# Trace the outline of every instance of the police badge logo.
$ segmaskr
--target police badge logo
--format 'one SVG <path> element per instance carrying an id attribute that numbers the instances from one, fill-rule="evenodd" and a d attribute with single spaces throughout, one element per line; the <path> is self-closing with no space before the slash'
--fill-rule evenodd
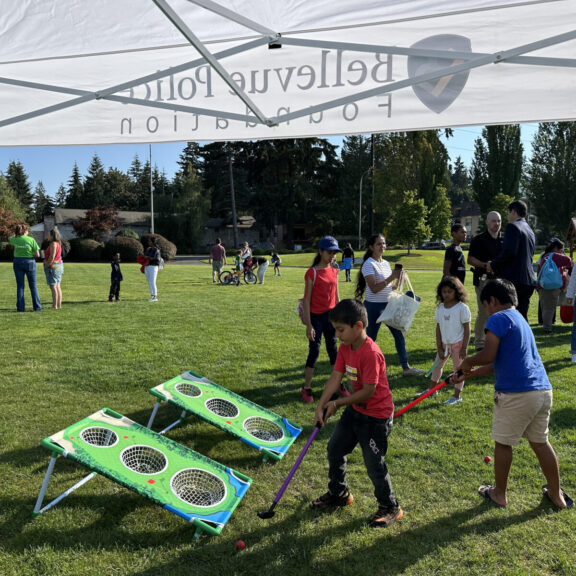
<path id="1" fill-rule="evenodd" d="M 414 93 L 425 106 L 436 113 L 440 113 L 450 106 L 458 97 L 466 84 L 469 75 L 469 71 L 443 76 L 434 80 L 420 83 L 413 86 Z M 412 45 L 411 48 L 462 52 L 471 52 L 471 42 L 467 37 L 449 34 L 443 34 L 426 38 Z M 434 56 L 429 57 L 423 56 L 409 56 L 407 62 L 409 78 L 413 78 L 451 66 L 463 63 L 464 59 Z"/>

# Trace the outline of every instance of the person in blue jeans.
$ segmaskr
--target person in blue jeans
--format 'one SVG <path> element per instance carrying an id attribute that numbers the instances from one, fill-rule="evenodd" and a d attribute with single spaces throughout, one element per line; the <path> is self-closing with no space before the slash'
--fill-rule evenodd
<path id="1" fill-rule="evenodd" d="M 36 280 L 36 263 L 35 258 L 40 258 L 40 250 L 38 245 L 34 238 L 29 237 L 29 230 L 27 224 L 21 223 L 16 226 L 15 231 L 15 235 L 9 239 L 9 243 L 14 247 L 14 255 L 13 268 L 16 279 L 17 287 L 17 308 L 18 312 L 25 312 L 25 299 L 24 295 L 25 283 L 25 279 L 27 279 L 31 295 L 33 308 L 34 311 L 40 311 L 42 308 L 38 292 Z"/>
<path id="2" fill-rule="evenodd" d="M 377 320 L 388 304 L 388 297 L 400 279 L 401 271 L 396 269 L 392 270 L 388 261 L 383 258 L 383 254 L 386 248 L 386 240 L 380 233 L 369 237 L 367 244 L 368 248 L 363 258 L 363 264 L 357 279 L 355 294 L 356 299 L 360 300 L 364 299 L 364 303 L 368 316 L 367 334 L 372 340 L 376 341 L 380 326 Z M 388 328 L 394 339 L 396 349 L 404 376 L 415 376 L 424 374 L 424 370 L 410 367 L 408 357 L 404 335 L 401 331 L 388 326 Z"/>

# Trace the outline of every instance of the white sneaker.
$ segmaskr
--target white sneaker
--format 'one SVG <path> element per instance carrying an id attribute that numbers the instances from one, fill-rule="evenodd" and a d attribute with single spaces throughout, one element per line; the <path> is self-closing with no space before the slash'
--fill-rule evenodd
<path id="1" fill-rule="evenodd" d="M 158 300 L 158 298 L 154 296 L 153 296 L 149 298 L 149 302 L 157 302 Z"/>
<path id="2" fill-rule="evenodd" d="M 572 357 L 572 363 L 576 363 L 576 354 L 573 354 Z"/>
<path id="3" fill-rule="evenodd" d="M 410 367 L 408 368 L 403 370 L 403 376 L 417 376 L 422 375 L 424 374 L 424 370 Z"/>
<path id="4" fill-rule="evenodd" d="M 446 405 L 453 405 L 462 402 L 462 398 L 457 398 L 453 396 L 443 403 Z"/>

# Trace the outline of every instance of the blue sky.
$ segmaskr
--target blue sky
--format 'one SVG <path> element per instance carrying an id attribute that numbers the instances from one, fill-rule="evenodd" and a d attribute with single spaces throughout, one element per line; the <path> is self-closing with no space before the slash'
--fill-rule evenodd
<path id="1" fill-rule="evenodd" d="M 81 174 L 86 175 L 93 154 L 98 154 L 105 168 L 117 168 L 126 172 L 136 155 L 144 162 L 149 158 L 150 148 L 148 144 L 138 145 L 77 146 L 65 147 L 38 147 L 0 148 L 0 171 L 5 172 L 10 161 L 20 161 L 29 177 L 33 190 L 41 180 L 48 194 L 55 196 L 61 183 L 67 185 L 75 162 L 77 163 Z M 460 155 L 466 166 L 470 166 L 474 151 L 474 140 L 480 136 L 482 127 L 463 127 L 454 129 L 454 137 L 444 141 L 453 161 Z M 177 161 L 186 143 L 152 144 L 152 163 L 165 173 L 171 179 L 178 168 Z M 526 157 L 530 155 L 532 137 L 537 131 L 538 123 L 522 124 L 522 136 Z"/>

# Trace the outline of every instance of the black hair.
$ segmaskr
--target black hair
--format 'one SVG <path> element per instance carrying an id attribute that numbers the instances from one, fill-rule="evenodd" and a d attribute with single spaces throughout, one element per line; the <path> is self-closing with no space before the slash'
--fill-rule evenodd
<path id="1" fill-rule="evenodd" d="M 513 210 L 517 213 L 520 218 L 525 218 L 528 212 L 526 203 L 520 200 L 515 200 L 508 205 L 508 212 Z"/>
<path id="2" fill-rule="evenodd" d="M 367 259 L 373 256 L 373 252 L 372 247 L 380 237 L 385 240 L 383 234 L 380 233 L 371 235 L 366 241 L 367 249 L 363 257 L 362 263 L 366 262 Z M 357 300 L 362 300 L 365 290 L 366 286 L 366 282 L 361 270 L 361 268 L 357 276 L 357 282 L 355 292 L 355 296 Z"/>
<path id="3" fill-rule="evenodd" d="M 451 226 L 451 233 L 453 234 L 463 229 L 465 227 L 460 223 L 456 223 Z"/>
<path id="4" fill-rule="evenodd" d="M 446 275 L 441 280 L 437 287 L 436 294 L 436 299 L 438 303 L 443 303 L 442 292 L 442 287 L 449 287 L 455 291 L 455 296 L 457 301 L 466 303 L 468 300 L 468 293 L 466 289 L 460 280 L 454 276 Z"/>
<path id="5" fill-rule="evenodd" d="M 546 248 L 544 252 L 546 254 L 552 252 L 556 249 L 564 250 L 564 244 L 560 239 L 556 238 L 552 238 Z"/>
<path id="6" fill-rule="evenodd" d="M 480 296 L 481 302 L 489 302 L 493 296 L 501 305 L 511 305 L 516 307 L 518 304 L 518 299 L 515 287 L 510 281 L 503 279 L 497 279 L 488 281 L 482 291 Z"/>
<path id="7" fill-rule="evenodd" d="M 362 322 L 365 329 L 368 325 L 368 317 L 366 309 L 362 303 L 355 299 L 343 299 L 329 312 L 329 320 L 333 323 L 341 323 L 349 326 L 353 326 L 358 322 Z"/>

